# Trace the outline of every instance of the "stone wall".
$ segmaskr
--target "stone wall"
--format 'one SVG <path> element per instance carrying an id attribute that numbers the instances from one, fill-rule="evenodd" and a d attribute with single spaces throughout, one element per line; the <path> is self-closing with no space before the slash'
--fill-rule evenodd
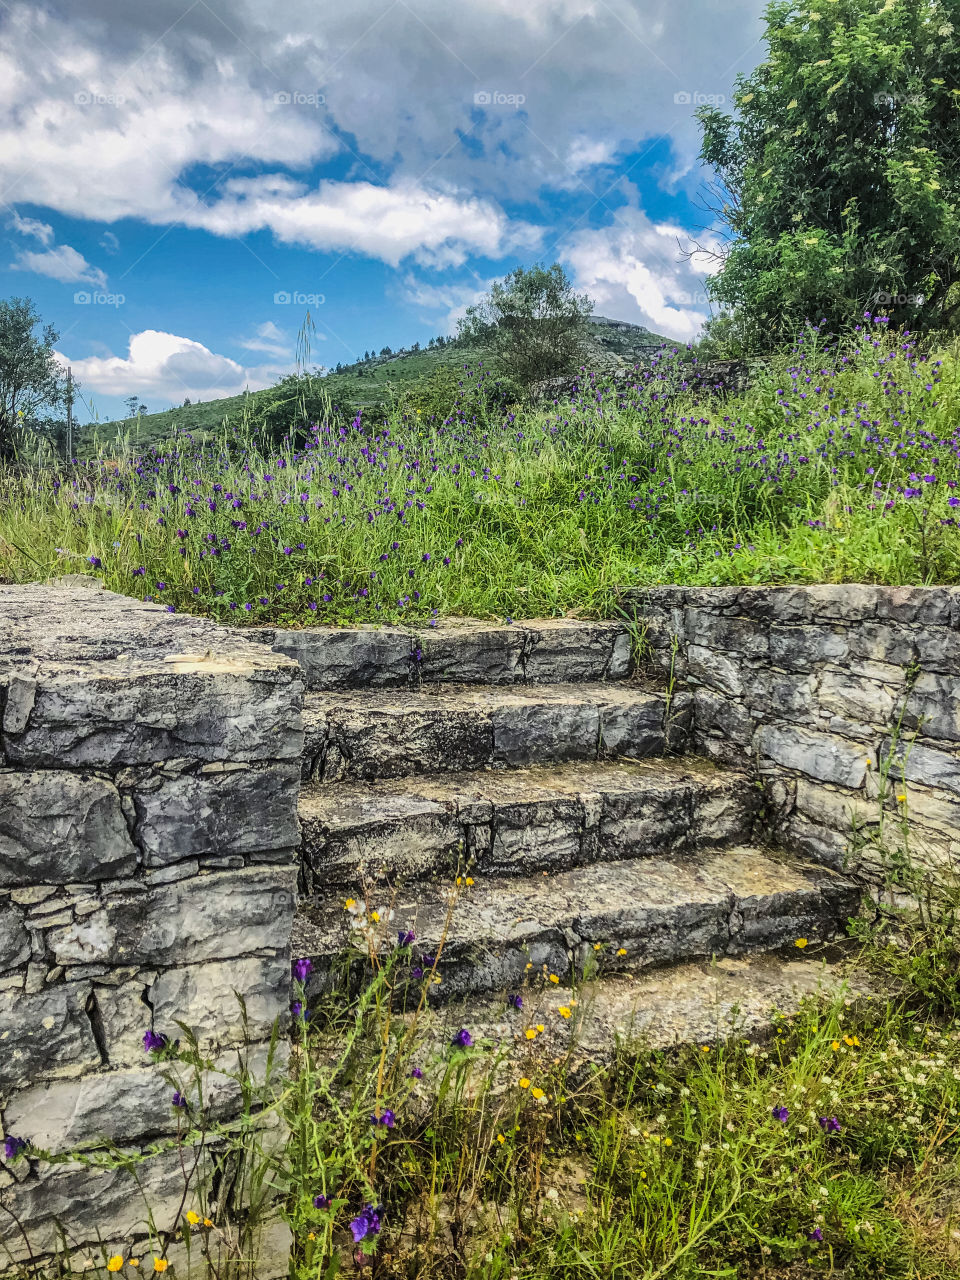
<path id="1" fill-rule="evenodd" d="M 851 837 L 855 818 L 866 834 L 877 828 L 881 816 L 880 779 L 887 760 L 893 760 L 884 802 L 887 839 L 897 840 L 896 816 L 909 813 L 912 853 L 930 862 L 960 856 L 960 588 L 896 588 L 852 585 L 802 587 L 662 588 L 624 593 L 624 606 L 635 615 L 654 666 L 694 692 L 693 750 L 737 764 L 752 763 L 765 781 L 773 833 L 788 845 L 835 867 L 848 858 L 855 842 L 862 870 L 876 869 L 875 857 Z"/>
<path id="2" fill-rule="evenodd" d="M 0 1113 L 4 1132 L 58 1154 L 106 1138 L 131 1151 L 175 1133 L 185 1114 L 173 1107 L 171 1086 L 143 1048 L 146 1030 L 180 1038 L 179 1021 L 197 1033 L 201 1048 L 225 1073 L 238 1070 L 237 1046 L 251 1039 L 250 1068 L 262 1071 L 270 1032 L 289 1007 L 289 942 L 294 911 L 302 687 L 298 663 L 213 625 L 113 595 L 90 579 L 46 585 L 0 588 Z M 147 1202 L 159 1229 L 175 1226 L 185 1183 L 179 1152 L 168 1151 L 129 1173 L 23 1159 L 0 1166 L 0 1270 L 15 1260 L 56 1250 L 61 1225 L 76 1256 L 102 1258 L 98 1237 L 109 1247 L 144 1236 Z M 216 1115 L 227 1118 L 238 1108 L 238 1085 L 216 1072 L 205 1083 Z M 246 1029 L 235 992 L 246 1000 Z"/>

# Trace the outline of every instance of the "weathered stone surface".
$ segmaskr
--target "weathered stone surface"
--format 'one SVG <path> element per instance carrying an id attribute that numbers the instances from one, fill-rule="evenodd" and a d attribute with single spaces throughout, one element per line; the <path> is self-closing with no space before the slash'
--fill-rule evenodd
<path id="1" fill-rule="evenodd" d="M 298 765 L 293 762 L 230 770 L 225 772 L 202 770 L 198 773 L 158 779 L 154 790 L 133 792 L 136 814 L 135 836 L 144 851 L 146 866 L 161 866 L 190 857 L 253 854 L 269 850 L 295 848 L 300 838 L 295 817 L 300 775 Z"/>
<path id="2" fill-rule="evenodd" d="M 240 1099 L 240 1074 L 244 1071 L 251 1082 L 261 1085 L 280 1078 L 288 1055 L 279 1052 L 268 1077 L 267 1070 L 268 1046 L 253 1044 L 245 1056 L 231 1051 L 218 1057 L 215 1070 L 198 1073 L 181 1063 L 148 1064 L 134 1069 L 101 1072 L 80 1078 L 35 1085 L 13 1095 L 4 1107 L 6 1130 L 30 1141 L 35 1147 L 57 1154 L 108 1141 L 123 1144 L 175 1133 L 184 1116 L 171 1105 L 174 1088 L 189 1102 L 188 1115 L 191 1122 L 221 1120 L 236 1110 Z"/>
<path id="3" fill-rule="evenodd" d="M 284 1024 L 289 1006 L 290 974 L 289 951 L 285 950 L 277 957 L 247 957 L 172 968 L 161 972 L 150 989 L 154 1028 L 176 1039 L 180 1035 L 176 1023 L 188 1026 L 204 1047 L 242 1044 L 247 1034 L 253 1040 L 269 1037 L 278 1018 Z M 241 998 L 246 1008 L 246 1023 L 243 1017 Z"/>
<path id="4" fill-rule="evenodd" d="M 0 992 L 0 1090 L 6 1093 L 31 1081 L 59 1075 L 74 1074 L 99 1066 L 101 1059 L 85 1007 L 91 990 L 87 983 L 58 983 L 32 994 L 17 992 Z"/>
<path id="5" fill-rule="evenodd" d="M 7 899 L 0 898 L 0 972 L 8 970 L 24 962 L 31 953 L 30 939 L 24 924 L 24 912 Z"/>
<path id="6" fill-rule="evenodd" d="M 763 1035 L 769 1031 L 773 1014 L 788 1015 L 797 1010 L 802 1000 L 821 995 L 833 998 L 847 990 L 850 998 L 871 992 L 865 975 L 844 973 L 843 969 L 818 959 L 782 959 L 768 954 L 685 964 L 633 976 L 610 976 L 574 990 L 564 986 L 524 990 L 523 1013 L 505 1012 L 503 999 L 472 995 L 462 1003 L 454 1000 L 426 1012 L 422 1024 L 429 1043 L 422 1060 L 428 1072 L 432 1048 L 441 1049 L 460 1026 L 469 1026 L 477 1041 L 498 1049 L 517 1070 L 504 1070 L 503 1077 L 512 1081 L 521 1073 L 531 1074 L 531 1057 L 546 1071 L 556 1059 L 570 1057 L 574 1072 L 584 1063 L 606 1064 L 620 1048 L 665 1050 L 688 1044 L 716 1044 L 732 1037 Z M 522 1033 L 539 1022 L 545 1029 L 532 1045 Z M 555 1017 L 558 1004 L 574 1008 L 570 1021 Z"/>
<path id="7" fill-rule="evenodd" d="M 740 698 L 743 693 L 742 673 L 738 664 L 722 653 L 697 644 L 689 644 L 687 651 L 687 677 L 692 681 L 697 681 L 733 698 Z"/>
<path id="8" fill-rule="evenodd" d="M 862 786 L 867 770 L 867 758 L 862 748 L 839 738 L 789 725 L 764 724 L 756 734 L 758 749 L 782 766 L 800 771 L 819 781 L 835 783 L 854 788 Z"/>
<path id="9" fill-rule="evenodd" d="M 273 648 L 297 661 L 302 667 L 307 688 L 314 690 L 367 686 L 375 688 L 408 684 L 411 677 L 411 656 L 414 646 L 410 632 L 395 628 L 312 628 L 296 631 L 275 631 Z"/>
<path id="10" fill-rule="evenodd" d="M 61 1244 L 61 1227 L 74 1247 L 99 1241 L 107 1231 L 121 1242 L 148 1231 L 150 1214 L 159 1230 L 175 1230 L 185 1183 L 183 1155 L 175 1150 L 145 1159 L 133 1172 L 122 1169 L 96 1169 L 77 1163 L 41 1167 L 25 1181 L 0 1189 L 0 1206 L 9 1207 L 17 1217 L 15 1224 L 8 1213 L 0 1213 L 0 1242 L 12 1263 L 56 1252 Z M 202 1160 L 197 1180 L 204 1172 Z M 188 1158 L 187 1169 L 191 1168 L 192 1156 Z"/>
<path id="11" fill-rule="evenodd" d="M 187 964 L 238 956 L 274 946 L 287 935 L 287 923 L 292 916 L 296 869 L 279 866 L 266 866 L 205 875 L 152 888 L 149 893 L 135 887 L 105 891 L 101 909 L 68 928 L 51 930 L 48 941 L 57 964 Z"/>
<path id="12" fill-rule="evenodd" d="M 653 857 L 643 861 L 596 864 L 551 876 L 523 879 L 483 877 L 454 905 L 448 887 L 423 885 L 395 896 L 390 931 L 414 928 L 423 951 L 433 952 L 445 936 L 440 995 L 489 990 L 522 982 L 529 962 L 536 969 L 545 964 L 559 976 L 569 972 L 572 956 L 576 965 L 598 963 L 602 971 L 620 971 L 722 953 L 776 947 L 801 937 L 829 938 L 856 906 L 856 893 L 826 870 L 806 871 L 771 859 L 753 849 L 734 849 L 688 863 Z M 314 957 L 318 965 L 317 984 L 347 939 L 352 923 L 338 899 L 301 910 L 294 928 L 294 950 Z"/>
<path id="13" fill-rule="evenodd" d="M 606 858 L 630 858 L 744 839 L 750 828 L 757 795 L 741 773 L 720 771 L 692 760 L 546 765 L 523 770 L 424 776 L 386 783 L 313 786 L 303 792 L 300 808 L 309 889 L 340 883 L 355 891 L 364 880 L 419 878 L 454 869 L 464 853 L 485 869 L 516 874 L 565 868 Z"/>
<path id="14" fill-rule="evenodd" d="M 102 591 L 66 585 L 0 586 L 0 683 L 8 688 L 3 720 L 3 743 L 9 762 L 28 767 L 109 767 L 185 757 L 206 760 L 298 759 L 302 746 L 298 707 L 302 682 L 300 668 L 290 659 L 242 639 L 225 628 Z"/>
<path id="15" fill-rule="evenodd" d="M 132 873 L 136 866 L 136 850 L 128 833 L 116 787 L 102 778 L 77 775 L 63 771 L 26 773 L 0 772 L 0 886 L 23 885 L 70 880 L 96 880 Z"/>

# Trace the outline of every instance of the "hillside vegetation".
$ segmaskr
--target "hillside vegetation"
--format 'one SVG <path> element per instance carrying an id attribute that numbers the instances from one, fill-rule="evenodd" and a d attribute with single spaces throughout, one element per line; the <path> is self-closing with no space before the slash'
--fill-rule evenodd
<path id="1" fill-rule="evenodd" d="M 497 373 L 495 359 L 483 346 L 461 340 L 440 340 L 443 344 L 370 356 L 311 380 L 314 394 L 322 393 L 347 416 L 389 407 L 394 401 L 444 370 L 485 369 L 492 374 Z M 120 445 L 135 451 L 150 448 L 181 433 L 204 439 L 224 427 L 242 427 L 257 424 L 267 409 L 275 407 L 292 422 L 297 418 L 299 388 L 292 379 L 270 388 L 232 397 L 194 403 L 161 412 L 84 427 L 78 455 L 89 458 Z M 584 362 L 589 369 L 601 371 L 649 362 L 654 352 L 670 343 L 667 339 L 628 322 L 593 316 L 588 323 Z"/>
<path id="2" fill-rule="evenodd" d="M 956 361 L 929 357 L 877 318 L 837 346 L 810 327 L 796 347 L 758 370 L 752 389 L 725 399 L 683 389 L 688 367 L 668 354 L 614 386 L 590 375 L 570 401 L 504 409 L 484 373 L 459 379 L 444 413 L 394 412 L 381 422 L 322 420 L 300 441 L 273 442 L 237 426 L 212 436 L 66 470 L 9 471 L 0 478 L 0 578 L 28 580 L 71 571 L 94 573 L 115 590 L 216 617 L 288 624 L 464 615 L 506 617 L 609 613 L 615 588 L 639 584 L 852 581 L 899 583 L 960 582 L 960 546 L 957 523 L 960 386 Z"/>

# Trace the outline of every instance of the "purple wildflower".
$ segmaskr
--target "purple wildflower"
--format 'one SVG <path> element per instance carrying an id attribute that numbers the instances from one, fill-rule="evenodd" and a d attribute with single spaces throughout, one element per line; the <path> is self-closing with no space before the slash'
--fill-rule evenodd
<path id="1" fill-rule="evenodd" d="M 453 1036 L 451 1043 L 453 1047 L 465 1048 L 470 1047 L 474 1044 L 473 1038 L 467 1029 L 462 1029 Z"/>
<path id="2" fill-rule="evenodd" d="M 518 994 L 514 994 L 508 997 L 508 1006 L 519 1010 L 523 1008 L 523 998 Z"/>
<path id="3" fill-rule="evenodd" d="M 807 1238 L 812 1241 L 822 1242 L 823 1238 L 823 1233 L 821 1227 L 815 1227 L 812 1231 L 808 1233 Z"/>
<path id="4" fill-rule="evenodd" d="M 829 1133 L 840 1133 L 841 1127 L 838 1118 L 834 1116 L 829 1118 L 824 1116 L 819 1118 L 819 1123 L 824 1132 Z"/>
<path id="5" fill-rule="evenodd" d="M 414 931 L 410 930 L 404 931 L 402 930 L 398 932 L 398 946 L 403 947 L 410 946 L 415 940 L 416 936 Z"/>
<path id="6" fill-rule="evenodd" d="M 176 1108 L 186 1109 L 188 1105 L 187 1100 L 182 1093 L 178 1091 L 174 1091 L 172 1099 L 172 1105 Z"/>
<path id="7" fill-rule="evenodd" d="M 295 979 L 302 984 L 306 981 L 313 969 L 313 962 L 308 958 L 300 958 L 295 962 L 293 971 Z"/>
<path id="8" fill-rule="evenodd" d="M 355 1243 L 359 1243 L 371 1235 L 379 1235 L 382 1225 L 381 1216 L 383 1211 L 382 1206 L 375 1206 L 367 1204 L 358 1216 L 351 1221 L 350 1227 Z"/>
<path id="9" fill-rule="evenodd" d="M 382 1126 L 389 1129 L 395 1127 L 396 1120 L 395 1113 L 390 1109 L 386 1107 L 378 1116 L 375 1112 L 371 1117 L 371 1123 L 375 1126 Z"/>
<path id="10" fill-rule="evenodd" d="M 785 1123 L 789 1117 L 789 1110 L 783 1105 L 773 1108 L 772 1114 L 773 1118 L 781 1123 Z"/>
<path id="11" fill-rule="evenodd" d="M 313 1204 L 316 1209 L 325 1209 L 329 1208 L 332 1202 L 332 1198 L 323 1194 L 318 1194 L 313 1199 Z"/>
<path id="12" fill-rule="evenodd" d="M 416 1066 L 412 1068 L 410 1073 L 410 1077 L 418 1080 L 423 1078 L 423 1071 L 418 1067 Z"/>
<path id="13" fill-rule="evenodd" d="M 22 1138 L 11 1135 L 7 1135 L 4 1141 L 4 1155 L 6 1160 L 12 1160 L 16 1158 L 30 1145 L 28 1141 Z"/>
<path id="14" fill-rule="evenodd" d="M 146 1052 L 157 1052 L 163 1050 L 167 1044 L 167 1037 L 150 1029 L 145 1032 L 143 1038 L 143 1044 Z"/>

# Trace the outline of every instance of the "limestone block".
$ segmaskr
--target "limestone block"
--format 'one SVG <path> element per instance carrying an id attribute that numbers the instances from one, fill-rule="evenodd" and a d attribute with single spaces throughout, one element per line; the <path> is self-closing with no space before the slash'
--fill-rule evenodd
<path id="1" fill-rule="evenodd" d="M 917 678 L 909 694 L 904 715 L 904 726 L 909 729 L 920 728 L 921 736 L 951 741 L 960 741 L 960 675 L 940 675 L 930 672 L 922 672 Z"/>
<path id="2" fill-rule="evenodd" d="M 24 924 L 24 913 L 8 899 L 0 898 L 0 972 L 10 970 L 26 961 L 31 953 L 30 939 Z"/>
<path id="3" fill-rule="evenodd" d="M 860 747 L 828 734 L 814 732 L 794 725 L 780 724 L 763 724 L 757 731 L 756 739 L 759 750 L 781 766 L 798 770 L 817 780 L 857 788 L 863 784 L 867 769 L 867 757 Z"/>
<path id="4" fill-rule="evenodd" d="M 822 708 L 831 715 L 845 719 L 855 723 L 887 727 L 896 716 L 898 701 L 891 689 L 873 680 L 863 678 L 851 670 L 846 672 L 829 669 L 822 673 L 819 697 Z"/>
<path id="5" fill-rule="evenodd" d="M 136 814 L 135 836 L 143 851 L 146 866 L 161 866 L 190 857 L 256 853 L 262 851 L 297 847 L 299 840 L 296 812 L 300 766 L 292 762 L 221 772 L 204 769 L 198 773 L 159 778 L 153 789 L 133 791 Z"/>
<path id="6" fill-rule="evenodd" d="M 186 964 L 247 954 L 262 949 L 281 949 L 286 947 L 294 905 L 296 868 L 272 865 L 199 875 L 195 878 L 152 887 L 148 893 L 134 886 L 104 891 L 102 908 L 67 928 L 51 930 L 47 941 L 58 964 Z"/>
<path id="7" fill-rule="evenodd" d="M 733 698 L 740 698 L 744 692 L 740 664 L 728 655 L 700 645 L 691 643 L 687 650 L 687 674 L 689 679 L 698 681 Z"/>
<path id="8" fill-rule="evenodd" d="M 166 969 L 160 973 L 151 987 L 149 999 L 153 1010 L 153 1028 L 176 1040 L 181 1035 L 176 1023 L 181 1023 L 192 1031 L 204 1047 L 240 1044 L 248 1037 L 254 1040 L 269 1037 L 277 1020 L 285 1021 L 289 1006 L 291 986 L 289 952 L 286 947 L 277 957 L 248 957 Z M 241 998 L 247 1012 L 244 1022 Z"/>
<path id="9" fill-rule="evenodd" d="M 313 690 L 366 686 L 379 687 L 406 685 L 410 679 L 411 655 L 415 645 L 410 632 L 397 628 L 313 628 L 274 632 L 274 649 L 297 661 L 303 670 L 306 687 Z"/>
<path id="10" fill-rule="evenodd" d="M 198 1072 L 181 1062 L 147 1063 L 134 1069 L 100 1072 L 77 1079 L 56 1081 L 33 1086 L 13 1095 L 4 1108 L 6 1130 L 30 1141 L 34 1147 L 57 1154 L 107 1142 L 123 1145 L 177 1132 L 178 1122 L 219 1121 L 237 1113 L 241 1099 L 241 1071 L 253 1086 L 264 1087 L 271 1080 L 278 1085 L 286 1064 L 287 1052 L 278 1053 L 267 1075 L 268 1045 L 255 1043 L 243 1056 L 234 1051 L 219 1056 L 213 1070 Z M 188 1110 L 182 1111 L 172 1105 L 174 1089 L 187 1099 Z"/>
<path id="11" fill-rule="evenodd" d="M 72 880 L 91 881 L 131 874 L 136 866 L 136 849 L 129 836 L 116 787 L 105 779 L 59 771 L 22 773 L 0 772 L 0 886 L 25 885 Z"/>
<path id="12" fill-rule="evenodd" d="M 100 1065 L 101 1059 L 85 1008 L 90 992 L 88 983 L 56 983 L 34 993 L 11 991 L 0 992 L 0 1090 L 7 1093 L 34 1080 L 79 1073 Z"/>

